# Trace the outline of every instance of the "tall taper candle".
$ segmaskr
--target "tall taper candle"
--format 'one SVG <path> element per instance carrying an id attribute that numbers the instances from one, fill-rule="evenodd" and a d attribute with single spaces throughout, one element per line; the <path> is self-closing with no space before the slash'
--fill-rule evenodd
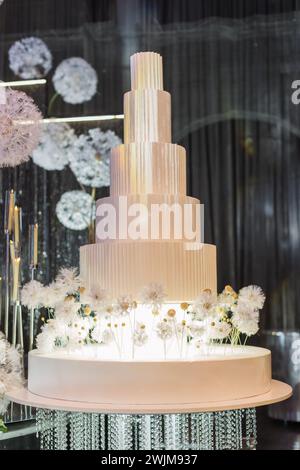
<path id="1" fill-rule="evenodd" d="M 16 258 L 14 261 L 13 278 L 13 289 L 12 300 L 15 302 L 18 298 L 19 279 L 20 271 L 20 263 L 21 259 L 20 258 Z"/>
<path id="2" fill-rule="evenodd" d="M 33 256 L 33 262 L 34 266 L 37 266 L 38 262 L 38 223 L 34 224 L 34 237 Z"/>
<path id="3" fill-rule="evenodd" d="M 15 191 L 11 190 L 9 196 L 9 200 L 8 219 L 8 223 L 7 228 L 9 233 L 11 233 L 13 228 L 14 218 L 15 197 L 15 196 L 14 192 Z"/>
<path id="4" fill-rule="evenodd" d="M 14 212 L 14 238 L 15 246 L 17 250 L 19 249 L 20 237 L 20 208 L 16 206 L 15 205 Z"/>

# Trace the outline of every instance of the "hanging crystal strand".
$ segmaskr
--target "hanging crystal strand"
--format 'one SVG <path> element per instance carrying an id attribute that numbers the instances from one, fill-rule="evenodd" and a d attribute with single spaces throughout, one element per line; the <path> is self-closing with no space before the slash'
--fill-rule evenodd
<path id="1" fill-rule="evenodd" d="M 54 440 L 53 442 L 55 450 L 67 450 L 67 433 L 68 417 L 68 413 L 64 411 L 54 411 L 53 414 L 53 421 L 54 419 L 53 426 Z"/>
<path id="2" fill-rule="evenodd" d="M 152 416 L 150 415 L 142 415 L 140 418 L 140 450 L 150 450 L 152 449 L 151 444 L 151 422 Z"/>
<path id="3" fill-rule="evenodd" d="M 118 449 L 123 450 L 130 450 L 134 448 L 133 445 L 133 417 L 130 415 L 120 415 L 119 418 L 119 443 L 121 447 Z"/>
<path id="4" fill-rule="evenodd" d="M 40 449 L 44 451 L 45 445 L 45 410 L 43 409 L 38 408 L 36 411 L 36 435 L 39 439 L 40 443 Z"/>
<path id="5" fill-rule="evenodd" d="M 55 413 L 50 410 L 44 409 L 37 409 L 38 423 L 38 431 L 40 439 L 40 448 L 44 450 L 49 450 L 53 449 L 53 413 Z"/>
<path id="6" fill-rule="evenodd" d="M 83 434 L 84 432 L 83 413 L 77 412 L 73 412 L 75 413 L 71 413 L 70 422 L 70 449 L 73 450 L 82 450 L 84 449 Z"/>
<path id="7" fill-rule="evenodd" d="M 133 415 L 132 418 L 133 438 L 133 440 L 132 449 L 136 450 L 140 450 L 141 448 L 141 416 L 139 415 Z"/>
<path id="8" fill-rule="evenodd" d="M 90 416 L 91 436 L 91 450 L 98 450 L 101 448 L 100 437 L 100 415 L 96 413 L 92 413 Z"/>
<path id="9" fill-rule="evenodd" d="M 108 441 L 108 450 L 118 450 L 119 446 L 118 437 L 119 433 L 118 428 L 118 422 L 119 416 L 117 415 L 108 415 L 108 426 L 107 431 L 108 437 L 107 435 Z"/>
<path id="10" fill-rule="evenodd" d="M 164 415 L 151 415 L 150 419 L 151 433 L 151 449 L 156 450 L 161 450 L 165 448 L 165 443 L 163 435 Z"/>
<path id="11" fill-rule="evenodd" d="M 100 448 L 101 450 L 105 450 L 106 448 L 106 439 L 108 432 L 108 427 L 106 427 L 106 419 L 108 419 L 104 414 L 100 414 L 99 416 L 100 432 Z"/>
<path id="12" fill-rule="evenodd" d="M 215 446 L 216 450 L 221 450 L 226 449 L 226 428 L 225 426 L 226 412 L 222 411 L 214 413 L 215 417 Z"/>
<path id="13" fill-rule="evenodd" d="M 233 424 L 232 424 L 235 430 L 235 440 L 234 442 L 236 451 L 237 450 L 241 450 L 243 446 L 243 435 L 242 428 L 243 414 L 242 410 L 236 410 L 232 411 L 232 420 Z"/>
<path id="14" fill-rule="evenodd" d="M 180 450 L 182 445 L 182 438 L 181 419 L 181 415 L 177 414 L 169 414 L 164 416 L 164 423 L 165 431 L 164 435 L 165 437 L 164 442 L 165 440 L 165 446 L 166 450 Z"/>
<path id="15" fill-rule="evenodd" d="M 227 412 L 228 421 L 227 426 L 227 443 L 229 447 L 227 448 L 234 450 L 238 450 L 239 448 L 238 436 L 236 422 L 236 410 L 231 410 Z"/>
<path id="16" fill-rule="evenodd" d="M 231 410 L 224 411 L 225 415 L 224 419 L 225 435 L 225 449 L 229 450 L 234 449 L 235 449 L 235 436 L 234 429 L 232 425 L 232 414 L 235 412 Z"/>
<path id="17" fill-rule="evenodd" d="M 254 408 L 249 408 L 245 410 L 245 426 L 246 436 L 245 434 L 246 445 L 247 449 L 253 450 L 256 448 L 257 440 L 256 418 L 256 409 Z"/>
<path id="18" fill-rule="evenodd" d="M 213 450 L 214 448 L 214 422 L 215 418 L 214 413 L 207 412 L 203 412 L 198 414 L 199 425 L 200 437 L 199 449 L 202 450 Z"/>
<path id="19" fill-rule="evenodd" d="M 83 413 L 83 446 L 84 450 L 91 450 L 91 430 L 92 432 L 91 425 L 91 414 L 89 413 Z"/>
<path id="20" fill-rule="evenodd" d="M 182 414 L 180 415 L 181 427 L 181 449 L 184 450 L 188 450 L 190 449 L 191 435 L 191 415 L 187 414 Z"/>
<path id="21" fill-rule="evenodd" d="M 191 437 L 191 442 L 190 449 L 193 450 L 201 450 L 201 431 L 200 424 L 201 414 L 199 413 L 194 413 L 190 415 L 191 429 L 190 427 Z"/>

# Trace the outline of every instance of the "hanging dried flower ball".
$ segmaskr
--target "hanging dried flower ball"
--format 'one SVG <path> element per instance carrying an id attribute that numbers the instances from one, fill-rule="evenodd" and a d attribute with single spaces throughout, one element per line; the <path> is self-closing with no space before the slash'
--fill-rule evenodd
<path id="1" fill-rule="evenodd" d="M 39 142 L 41 130 L 41 121 L 42 117 L 40 112 L 31 97 L 27 96 L 24 92 L 8 89 L 2 92 L 0 83 L 1 100 L 0 98 L 0 166 L 8 166 L 13 167 L 22 163 L 28 160 L 30 155 Z"/>
<path id="2" fill-rule="evenodd" d="M 110 152 L 112 148 L 120 144 L 121 140 L 113 131 L 109 130 L 105 132 L 101 131 L 98 127 L 94 129 L 90 129 L 87 134 L 80 135 L 77 140 L 70 155 L 70 167 L 79 182 L 84 185 L 94 187 L 98 187 L 109 186 L 110 182 Z"/>
<path id="3" fill-rule="evenodd" d="M 73 57 L 73 58 L 66 59 L 59 64 L 55 71 L 53 78 L 53 84 L 56 92 L 61 95 L 64 101 L 71 104 L 79 104 L 90 100 L 96 94 L 98 80 L 97 73 L 91 65 L 82 58 Z"/>
<path id="4" fill-rule="evenodd" d="M 59 201 L 56 206 L 56 213 L 59 220 L 64 226 L 72 230 L 81 230 L 86 229 L 95 218 L 95 202 L 90 195 L 83 191 L 76 190 L 66 192 L 62 195 Z"/>
<path id="5" fill-rule="evenodd" d="M 32 158 L 35 164 L 49 171 L 56 170 L 61 170 L 69 163 L 69 155 L 77 138 L 72 128 L 67 123 L 52 123 L 43 125 L 41 137 L 38 145 L 32 154 Z"/>
<path id="6" fill-rule="evenodd" d="M 18 76 L 24 79 L 37 79 L 46 76 L 52 67 L 52 55 L 46 44 L 41 39 L 34 37 L 28 37 L 15 42 L 10 48 L 8 52 L 10 69 Z"/>

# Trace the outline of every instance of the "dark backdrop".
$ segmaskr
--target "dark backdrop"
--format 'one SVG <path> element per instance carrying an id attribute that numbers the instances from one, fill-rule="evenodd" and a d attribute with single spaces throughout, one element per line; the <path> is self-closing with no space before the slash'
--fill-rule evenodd
<path id="1" fill-rule="evenodd" d="M 267 327 L 292 329 L 300 327 L 298 290 L 300 286 L 299 261 L 300 194 L 299 149 L 299 108 L 291 103 L 291 82 L 300 78 L 300 21 L 298 1 L 270 1 L 132 0 L 5 0 L 0 9 L 0 80 L 16 79 L 8 67 L 7 50 L 15 40 L 28 35 L 36 35 L 44 39 L 52 51 L 56 65 L 63 59 L 73 55 L 85 57 L 97 70 L 99 78 L 99 93 L 92 101 L 81 106 L 71 106 L 57 100 L 51 115 L 62 116 L 122 113 L 122 94 L 129 89 L 129 55 L 140 50 L 153 50 L 161 53 L 164 58 L 165 88 L 172 93 L 173 115 L 173 140 L 185 146 L 188 153 L 188 192 L 205 203 L 205 240 L 218 246 L 218 276 L 219 288 L 228 283 L 238 288 L 249 283 L 257 283 L 265 289 L 268 300 L 264 318 Z M 8 188 L 14 187 L 23 210 L 24 228 L 31 221 L 39 221 L 41 228 L 40 244 L 41 260 L 39 274 L 41 280 L 50 281 L 60 265 L 78 263 L 78 246 L 87 242 L 87 233 L 67 230 L 58 221 L 55 214 L 55 206 L 61 194 L 69 189 L 80 189 L 69 169 L 59 172 L 47 172 L 29 162 L 16 169 L 3 169 L 0 175 L 1 195 Z M 30 89 L 45 115 L 53 91 L 50 72 L 47 86 Z M 111 121 L 100 127 L 113 129 L 122 136 L 121 122 Z M 108 189 L 97 190 L 97 198 L 107 193 Z M 26 256 L 26 229 L 24 235 L 24 260 Z M 78 132 L 88 127 L 78 127 Z"/>

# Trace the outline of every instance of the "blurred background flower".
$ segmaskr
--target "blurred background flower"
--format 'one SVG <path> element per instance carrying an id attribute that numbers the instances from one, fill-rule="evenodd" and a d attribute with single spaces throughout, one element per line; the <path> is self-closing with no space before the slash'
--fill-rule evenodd
<path id="1" fill-rule="evenodd" d="M 52 55 L 44 41 L 36 37 L 28 37 L 15 42 L 10 48 L 8 52 L 10 69 L 18 76 L 24 79 L 35 79 L 45 77 L 52 67 Z"/>
<path id="2" fill-rule="evenodd" d="M 79 182 L 84 185 L 96 188 L 100 187 L 109 186 L 110 182 L 110 152 L 112 148 L 122 143 L 120 138 L 111 130 L 103 131 L 98 128 L 94 128 L 89 130 L 87 134 L 80 135 L 74 145 L 72 152 L 69 153 L 70 163 L 70 167 Z"/>
<path id="3" fill-rule="evenodd" d="M 95 202 L 91 196 L 83 191 L 75 190 L 66 192 L 62 195 L 56 207 L 56 213 L 59 220 L 64 226 L 70 229 L 75 230 L 82 230 L 88 227 L 95 218 Z"/>
<path id="4" fill-rule="evenodd" d="M 34 150 L 32 154 L 32 158 L 35 164 L 49 171 L 54 170 L 61 170 L 68 164 L 70 156 L 69 154 L 72 150 L 74 144 L 77 138 L 72 128 L 67 123 L 52 123 L 43 125 L 42 132 L 38 146 Z"/>
<path id="5" fill-rule="evenodd" d="M 79 104 L 90 100 L 95 94 L 97 90 L 98 77 L 96 72 L 92 66 L 88 62 L 81 58 L 77 57 L 73 57 L 64 60 L 59 64 L 55 71 L 53 78 L 53 84 L 56 92 L 61 95 L 64 101 L 71 104 Z"/>
<path id="6" fill-rule="evenodd" d="M 30 155 L 39 142 L 41 127 L 40 125 L 42 116 L 32 98 L 27 95 L 23 92 L 9 89 L 6 89 L 4 102 L 0 104 L 0 166 L 15 166 L 28 160 Z"/>

